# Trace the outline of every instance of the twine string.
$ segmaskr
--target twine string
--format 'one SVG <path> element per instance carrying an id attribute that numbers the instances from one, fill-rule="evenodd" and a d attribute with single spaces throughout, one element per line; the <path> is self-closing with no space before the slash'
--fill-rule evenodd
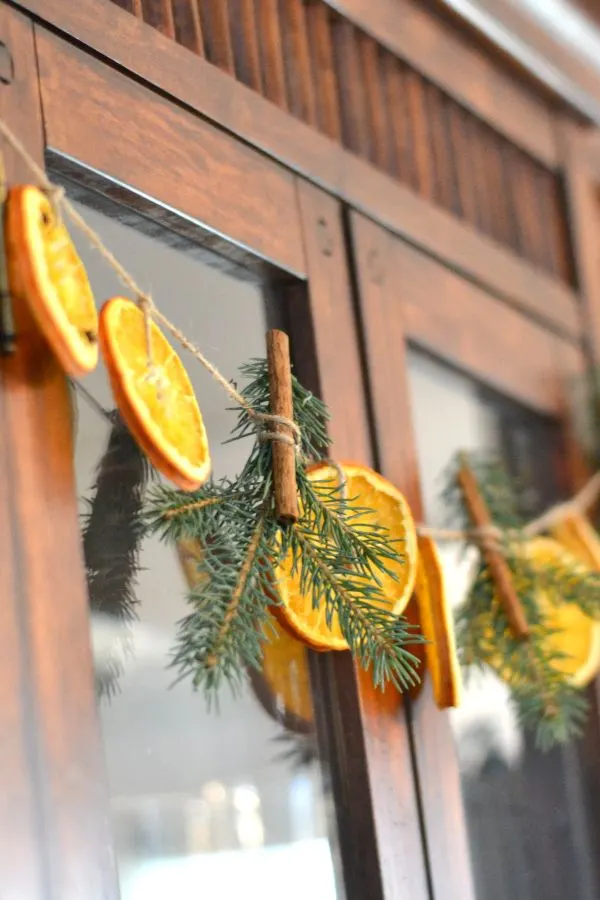
<path id="1" fill-rule="evenodd" d="M 143 291 L 131 274 L 106 246 L 95 230 L 90 226 L 67 198 L 63 187 L 52 183 L 44 170 L 31 155 L 21 141 L 0 117 L 0 134 L 31 170 L 40 185 L 48 195 L 59 220 L 62 209 L 112 269 L 123 284 L 132 294 L 144 315 L 149 373 L 151 378 L 155 376 L 151 337 L 151 320 L 155 318 L 187 351 L 192 354 L 238 405 L 242 407 L 257 426 L 262 426 L 258 436 L 260 440 L 279 441 L 290 443 L 299 448 L 301 441 L 300 429 L 292 419 L 261 412 L 254 409 L 243 396 L 218 370 L 204 355 L 156 306 L 150 295 Z M 271 430 L 267 427 L 269 423 L 285 426 L 291 434 Z"/>
<path id="2" fill-rule="evenodd" d="M 301 435 L 299 427 L 292 419 L 255 410 L 233 384 L 224 377 L 216 367 L 155 304 L 150 295 L 143 291 L 129 272 L 106 246 L 100 237 L 66 197 L 64 188 L 51 182 L 46 173 L 4 121 L 0 117 L 0 134 L 30 169 L 43 189 L 48 195 L 59 220 L 61 211 L 65 212 L 112 269 L 120 280 L 131 292 L 144 315 L 149 370 L 153 366 L 151 334 L 151 320 L 155 319 L 197 360 L 256 424 L 259 441 L 280 441 L 294 446 L 299 453 L 301 445 Z M 522 531 L 528 536 L 536 536 L 572 513 L 585 512 L 600 495 L 600 470 L 584 486 L 572 499 L 555 505 L 526 525 Z M 491 542 L 497 545 L 502 537 L 502 531 L 494 526 L 461 530 L 454 530 L 418 525 L 418 533 L 442 540 L 467 540 L 481 545 Z M 347 500 L 347 483 L 344 471 L 338 463 L 331 459 L 330 464 L 338 471 L 343 496 Z M 286 426 L 288 433 L 268 428 L 273 424 Z"/>

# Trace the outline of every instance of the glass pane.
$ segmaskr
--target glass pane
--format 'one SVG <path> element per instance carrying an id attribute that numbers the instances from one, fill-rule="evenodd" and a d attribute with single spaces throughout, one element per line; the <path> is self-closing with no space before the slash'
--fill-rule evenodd
<path id="1" fill-rule="evenodd" d="M 268 678 L 252 677 L 241 697 L 234 699 L 224 690 L 218 711 L 208 711 L 203 696 L 194 692 L 187 681 L 173 686 L 174 671 L 167 668 L 178 622 L 185 612 L 185 580 L 180 556 L 157 539 L 144 540 L 140 562 L 142 568 L 135 588 L 136 616 L 126 634 L 111 611 L 111 592 L 122 577 L 132 532 L 126 511 L 135 507 L 140 471 L 126 434 L 115 432 L 105 413 L 114 407 L 102 363 L 73 395 L 77 405 L 76 467 L 92 608 L 90 619 L 98 685 L 111 686 L 113 695 L 98 696 L 110 791 L 113 826 L 123 900 L 151 900 L 254 896 L 332 900 L 343 895 L 334 873 L 335 840 L 330 795 L 318 760 L 305 649 L 300 645 L 286 646 L 281 658 L 275 657 Z M 95 211 L 82 209 L 87 219 L 168 314 L 228 377 L 237 378 L 240 363 L 264 354 L 266 311 L 260 286 L 208 265 Z M 215 475 L 234 475 L 242 466 L 249 447 L 239 443 L 223 445 L 235 419 L 230 400 L 189 354 L 185 361 L 199 397 L 211 443 Z M 96 253 L 78 242 L 99 303 L 122 289 Z M 84 523 L 91 499 L 95 518 L 94 528 Z"/>
<path id="2" fill-rule="evenodd" d="M 591 900 L 600 896 L 598 796 L 598 763 L 596 725 L 591 720 L 585 739 L 546 754 L 536 750 L 529 735 L 522 733 L 509 702 L 506 687 L 494 674 L 488 673 L 469 681 L 461 707 L 450 712 L 461 774 L 463 796 L 468 827 L 474 880 L 478 900 Z M 557 458 L 560 452 L 560 436 L 555 424 L 478 386 L 475 382 L 417 351 L 410 351 L 409 360 L 413 409 L 427 524 L 443 526 L 445 512 L 439 498 L 440 477 L 458 449 L 498 452 L 514 474 L 524 476 L 533 487 L 522 498 L 524 514 L 534 516 L 557 498 Z M 447 544 L 440 544 L 451 601 L 456 605 L 464 598 L 475 551 L 463 558 L 461 549 Z"/>

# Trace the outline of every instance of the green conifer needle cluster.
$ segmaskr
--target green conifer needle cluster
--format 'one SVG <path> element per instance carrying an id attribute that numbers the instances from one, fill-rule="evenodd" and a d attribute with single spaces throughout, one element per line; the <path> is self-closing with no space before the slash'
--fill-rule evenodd
<path id="1" fill-rule="evenodd" d="M 349 504 L 338 484 L 311 482 L 306 473 L 306 462 L 322 458 L 328 447 L 326 406 L 293 378 L 293 410 L 302 437 L 297 466 L 297 481 L 301 514 L 298 523 L 284 528 L 276 522 L 272 473 L 272 443 L 256 439 L 244 468 L 238 478 L 211 482 L 194 493 L 183 493 L 163 486 L 153 489 L 146 510 L 146 526 L 174 546 L 184 539 L 196 541 L 200 549 L 196 578 L 187 598 L 189 611 L 179 626 L 173 662 L 181 678 L 191 678 L 195 687 L 211 696 L 225 682 L 235 689 L 244 681 L 248 667 L 261 668 L 263 642 L 270 639 L 271 608 L 280 602 L 277 587 L 277 568 L 285 558 L 291 561 L 305 594 L 312 597 L 314 607 L 324 606 L 327 623 L 337 618 L 352 653 L 380 687 L 391 682 L 402 690 L 418 681 L 416 658 L 406 647 L 423 639 L 404 618 L 393 615 L 383 595 L 380 578 L 402 559 L 402 546 L 392 539 L 385 528 L 359 521 L 365 511 Z M 252 410 L 269 413 L 267 362 L 255 360 L 244 367 L 241 373 L 248 383 L 243 392 Z M 231 437 L 232 441 L 256 435 L 256 421 L 242 408 Z"/>
<path id="2" fill-rule="evenodd" d="M 574 603 L 593 618 L 600 618 L 600 573 L 558 564 L 545 564 L 530 557 L 523 550 L 529 538 L 523 531 L 525 523 L 518 512 L 517 490 L 503 467 L 492 459 L 469 459 L 494 523 L 504 532 L 500 548 L 506 559 L 530 628 L 530 639 L 519 640 L 513 635 L 503 607 L 498 600 L 488 567 L 483 563 L 479 568 L 468 597 L 457 613 L 457 641 L 462 664 L 468 668 L 489 666 L 509 685 L 514 706 L 523 728 L 534 733 L 537 746 L 545 750 L 564 743 L 581 734 L 586 720 L 588 705 L 584 692 L 573 686 L 557 666 L 564 655 L 552 650 L 548 638 L 552 632 L 545 604 Z M 470 522 L 456 478 L 456 468 L 451 469 L 444 499 L 463 527 L 469 528 Z"/>

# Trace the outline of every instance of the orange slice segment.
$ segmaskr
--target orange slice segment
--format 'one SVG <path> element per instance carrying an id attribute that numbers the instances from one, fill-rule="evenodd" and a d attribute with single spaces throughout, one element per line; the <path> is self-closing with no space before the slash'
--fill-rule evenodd
<path id="1" fill-rule="evenodd" d="M 256 697 L 267 712 L 287 729 L 299 733 L 307 734 L 313 731 L 313 710 L 308 665 L 308 653 L 306 645 L 282 628 L 275 618 L 266 630 L 268 636 L 263 645 L 263 657 L 262 668 L 260 672 L 253 668 L 249 669 L 250 681 Z"/>
<path id="2" fill-rule="evenodd" d="M 560 602 L 560 597 L 551 597 L 541 589 L 536 596 L 538 607 L 545 616 L 545 624 L 551 631 L 544 639 L 546 652 L 562 654 L 553 664 L 557 670 L 567 676 L 571 684 L 576 687 L 585 687 L 600 670 L 600 623 L 587 616 L 576 604 Z M 547 537 L 538 537 L 525 543 L 521 551 L 533 564 L 541 568 L 553 564 L 571 568 L 579 574 L 589 567 L 555 540 Z M 504 662 L 491 658 L 490 664 L 506 682 L 518 682 L 519 674 Z M 490 623 L 490 635 L 494 628 Z"/>
<path id="3" fill-rule="evenodd" d="M 211 464 L 205 427 L 189 377 L 180 359 L 155 323 L 151 323 L 152 367 L 149 366 L 144 315 L 136 303 L 121 297 L 115 297 L 105 304 L 100 313 L 100 347 L 107 367 L 114 396 L 123 417 L 133 436 L 156 468 L 183 490 L 195 490 L 203 484 L 210 474 Z"/>
<path id="4" fill-rule="evenodd" d="M 428 642 L 425 647 L 427 664 L 432 680 L 434 699 L 439 709 L 458 706 L 461 698 L 462 682 L 456 649 L 453 617 L 445 588 L 442 564 L 434 541 L 428 536 L 418 535 L 419 558 L 415 589 L 419 611 L 422 631 Z"/>
<path id="5" fill-rule="evenodd" d="M 18 186 L 9 191 L 6 205 L 5 238 L 9 283 L 12 290 L 23 295 L 39 327 L 65 371 L 72 376 L 80 376 L 94 369 L 98 359 L 98 317 L 93 296 L 86 272 L 64 224 L 57 219 L 53 206 L 46 194 L 35 186 Z"/>
<path id="6" fill-rule="evenodd" d="M 341 465 L 346 479 L 350 507 L 367 507 L 369 512 L 354 520 L 352 525 L 378 524 L 387 528 L 392 539 L 397 541 L 398 550 L 403 554 L 403 560 L 389 565 L 393 574 L 379 574 L 382 593 L 385 597 L 386 606 L 397 615 L 402 614 L 410 598 L 414 585 L 417 566 L 417 547 L 415 526 L 409 506 L 401 492 L 382 476 L 366 466 L 348 463 Z M 275 614 L 301 639 L 316 650 L 347 650 L 348 646 L 335 615 L 329 627 L 326 620 L 325 603 L 314 608 L 312 595 L 307 596 L 301 592 L 299 571 L 293 572 L 291 558 L 284 561 L 277 573 L 277 584 L 281 605 L 274 608 Z M 340 482 L 336 468 L 326 463 L 319 463 L 308 471 L 311 480 L 329 489 Z"/>

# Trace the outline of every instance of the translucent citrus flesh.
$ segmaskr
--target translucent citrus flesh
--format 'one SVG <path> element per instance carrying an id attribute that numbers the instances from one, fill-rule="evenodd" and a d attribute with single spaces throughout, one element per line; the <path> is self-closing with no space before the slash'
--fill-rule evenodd
<path id="1" fill-rule="evenodd" d="M 262 675 L 278 706 L 284 712 L 298 717 L 308 723 L 312 722 L 313 714 L 306 646 L 279 626 L 274 619 L 272 624 L 267 631 L 268 638 L 263 645 L 263 656 Z"/>
<path id="2" fill-rule="evenodd" d="M 369 468 L 357 465 L 343 464 L 350 507 L 367 507 L 368 513 L 352 520 L 353 527 L 362 523 L 377 524 L 387 528 L 391 538 L 397 541 L 396 547 L 403 556 L 403 561 L 389 564 L 392 575 L 380 574 L 381 590 L 386 599 L 384 605 L 398 615 L 402 614 L 410 598 L 415 581 L 417 556 L 415 527 L 410 510 L 403 496 L 392 484 Z M 336 614 L 328 626 L 325 603 L 313 608 L 313 597 L 302 593 L 300 587 L 301 560 L 297 572 L 292 573 L 292 562 L 290 558 L 280 568 L 277 574 L 282 605 L 278 612 L 295 632 L 316 649 L 329 650 L 344 650 L 349 647 L 344 639 Z M 339 483 L 339 476 L 336 469 L 327 465 L 318 465 L 308 473 L 312 481 L 323 483 L 324 487 L 331 488 Z"/>
<path id="3" fill-rule="evenodd" d="M 45 257 L 49 278 L 56 289 L 62 306 L 69 320 L 78 330 L 85 339 L 90 334 L 96 339 L 98 327 L 98 319 L 93 296 L 85 270 L 64 224 L 57 221 L 50 203 L 46 201 L 46 209 L 40 213 L 40 226 L 43 232 Z"/>
<path id="4" fill-rule="evenodd" d="M 148 453 L 159 470 L 161 453 L 168 464 L 163 470 L 167 476 L 173 478 L 172 466 L 180 470 L 187 488 L 199 487 L 210 474 L 210 458 L 204 424 L 189 377 L 180 359 L 155 323 L 151 322 L 151 361 L 148 355 L 144 317 L 137 305 L 123 298 L 114 298 L 105 305 L 101 315 L 101 331 L 102 345 L 117 401 L 122 393 L 125 398 L 125 407 L 121 410 L 125 418 L 135 416 L 134 435 L 143 432 L 145 450 L 152 443 L 158 454 Z"/>
<path id="5" fill-rule="evenodd" d="M 48 197 L 38 188 L 31 186 L 21 186 L 10 189 L 6 222 L 6 236 L 9 276 L 23 293 L 38 324 L 68 374 L 79 375 L 91 371 L 98 362 L 98 317 L 93 296 L 86 272 L 64 224 L 57 219 L 55 211 Z"/>
<path id="6" fill-rule="evenodd" d="M 461 676 L 456 650 L 453 617 L 446 593 L 442 566 L 436 546 L 431 538 L 424 536 L 418 536 L 419 559 L 415 589 L 417 597 L 421 630 L 428 642 L 425 649 L 428 668 L 432 681 L 434 698 L 439 708 L 455 707 L 459 705 L 461 692 Z"/>

